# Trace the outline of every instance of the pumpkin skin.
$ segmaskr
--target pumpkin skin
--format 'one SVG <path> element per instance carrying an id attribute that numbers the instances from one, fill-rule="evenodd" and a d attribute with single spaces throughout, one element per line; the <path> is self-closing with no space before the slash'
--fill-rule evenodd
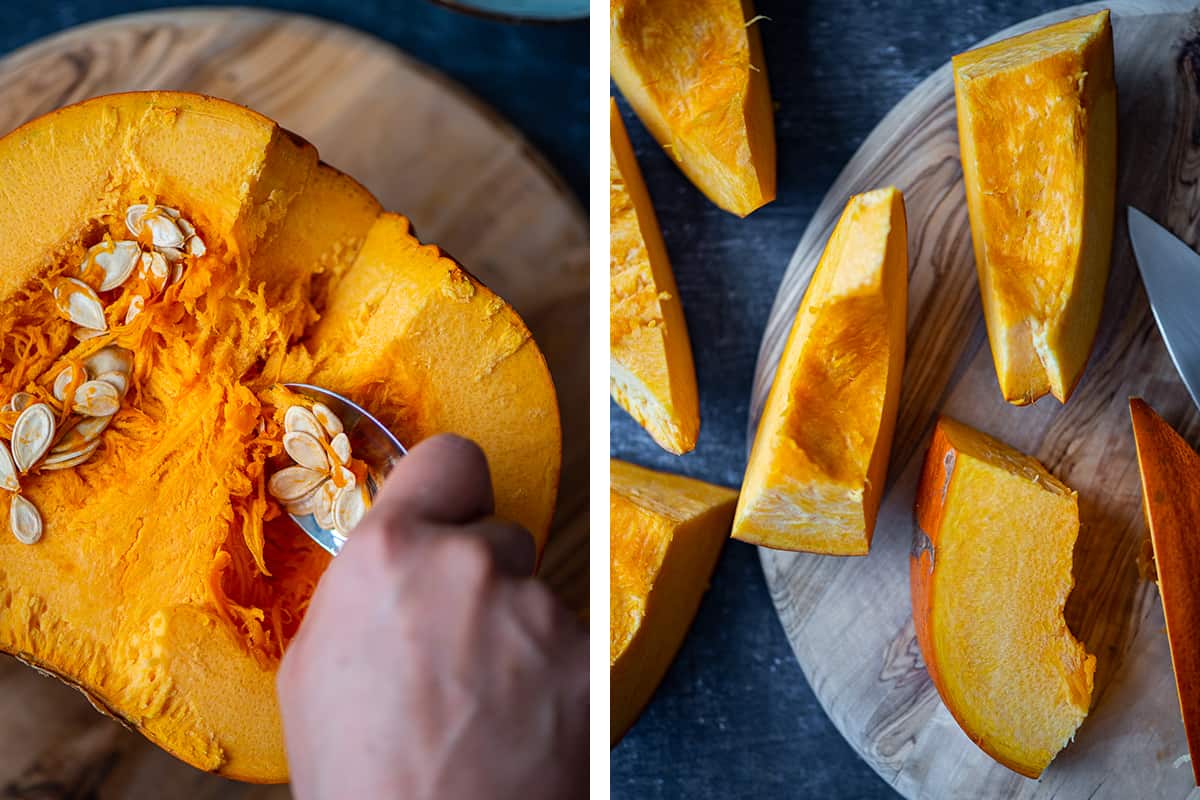
<path id="1" fill-rule="evenodd" d="M 679 294 L 653 208 L 616 103 L 610 98 L 610 385 L 613 398 L 642 425 L 661 447 L 678 455 L 694 449 L 699 430 L 699 403 L 691 347 Z"/>
<path id="2" fill-rule="evenodd" d="M 1006 401 L 1023 406 L 1048 393 L 1065 403 L 1083 374 L 1099 323 L 1110 263 L 1116 182 L 1117 146 L 1117 101 L 1113 70 L 1112 32 L 1107 9 L 955 56 L 953 62 L 962 163 L 980 288 L 999 385 Z"/>
<path id="3" fill-rule="evenodd" d="M 743 217 L 776 198 L 776 152 L 773 112 L 759 32 L 750 0 L 612 0 L 610 17 L 611 71 L 616 84 L 649 131 L 695 185 L 720 208 Z"/>
<path id="4" fill-rule="evenodd" d="M 1072 556 L 1079 525 L 1077 495 L 1032 458 L 955 420 L 943 416 L 937 423 L 923 468 L 916 501 L 916 528 L 910 566 L 913 615 L 917 639 L 930 676 L 945 705 L 970 739 L 999 763 L 1027 777 L 1036 779 L 1069 741 L 1089 711 L 1096 659 L 1069 632 L 1062 611 L 1073 584 Z"/>
<path id="5" fill-rule="evenodd" d="M 56 355 L 20 355 L 17 335 L 30 330 L 54 347 L 90 352 L 109 340 L 70 341 L 68 322 L 45 315 L 47 272 L 75 269 L 88 239 L 114 227 L 127 204 L 152 200 L 178 208 L 195 224 L 208 250 L 157 303 L 107 338 L 135 353 L 130 393 L 91 460 L 75 469 L 27 475 L 22 490 L 44 514 L 46 534 L 32 547 L 0 534 L 0 648 L 81 688 L 94 703 L 196 768 L 254 782 L 286 782 L 288 775 L 275 690 L 276 667 L 330 558 L 281 515 L 263 490 L 266 445 L 256 426 L 278 426 L 283 411 L 272 403 L 278 381 L 312 381 L 346 393 L 387 421 L 406 445 L 443 431 L 474 437 L 489 457 L 499 514 L 529 527 L 541 550 L 546 538 L 557 486 L 561 439 L 556 398 L 544 360 L 516 312 L 434 247 L 419 245 L 404 218 L 384 212 L 365 188 L 318 161 L 316 149 L 263 116 L 228 102 L 190 94 L 157 92 L 105 96 L 51 113 L 0 139 L 0 237 L 11 245 L 0 254 L 0 384 L 7 395 L 52 363 Z M 0 511 L 8 518 L 9 494 L 0 492 Z"/>
<path id="6" fill-rule="evenodd" d="M 610 647 L 611 741 L 614 746 L 636 720 L 664 676 L 690 627 L 728 531 L 737 491 L 692 479 L 651 470 L 614 459 L 610 461 Z"/>
<path id="7" fill-rule="evenodd" d="M 887 188 L 852 197 L 832 234 L 798 310 L 765 405 L 753 445 L 733 527 L 734 538 L 767 547 L 839 555 L 865 555 L 868 551 L 886 476 L 901 387 L 905 350 L 907 287 L 907 233 L 903 197 L 897 189 Z"/>
<path id="8" fill-rule="evenodd" d="M 1194 575 L 1195 566 L 1200 561 L 1200 457 L 1175 430 L 1139 398 L 1131 398 L 1130 411 L 1136 443 L 1143 496 L 1143 509 L 1151 535 L 1159 593 L 1163 608 L 1180 706 L 1196 783 L 1200 786 L 1200 767 L 1196 758 L 1200 753 L 1200 655 L 1195 646 L 1200 629 L 1200 599 Z"/>

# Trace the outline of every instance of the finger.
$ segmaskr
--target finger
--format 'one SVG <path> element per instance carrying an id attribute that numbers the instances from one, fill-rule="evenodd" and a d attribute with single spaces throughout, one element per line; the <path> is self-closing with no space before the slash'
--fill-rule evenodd
<path id="1" fill-rule="evenodd" d="M 494 507 L 493 492 L 486 457 L 478 445 L 464 438 L 443 433 L 423 441 L 414 447 L 394 467 L 373 502 L 372 514 L 390 527 L 400 529 L 411 526 L 396 523 L 419 521 L 448 524 L 469 523 L 492 514 Z"/>
<path id="2" fill-rule="evenodd" d="M 500 573 L 516 577 L 528 577 L 532 575 L 536 564 L 536 544 L 531 534 L 523 527 L 515 523 L 495 517 L 490 517 L 455 529 L 455 533 L 478 538 L 486 544 L 491 554 L 496 570 Z"/>

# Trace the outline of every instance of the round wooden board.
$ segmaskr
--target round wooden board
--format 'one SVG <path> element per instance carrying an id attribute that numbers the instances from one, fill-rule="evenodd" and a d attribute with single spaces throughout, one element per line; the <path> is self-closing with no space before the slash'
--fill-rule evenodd
<path id="1" fill-rule="evenodd" d="M 1200 418 L 1175 372 L 1151 316 L 1127 238 L 1124 207 L 1135 204 L 1196 247 L 1200 242 L 1200 142 L 1194 131 L 1200 115 L 1200 38 L 1191 4 L 1178 0 L 1118 1 L 1070 8 L 1022 23 L 992 38 L 999 38 L 1106 7 L 1113 10 L 1120 116 L 1119 208 L 1111 275 L 1101 328 L 1083 381 L 1066 407 L 1049 397 L 1025 409 L 1005 404 L 999 392 L 982 316 L 960 167 L 952 78 L 948 63 L 916 88 L 875 129 L 829 191 L 790 261 L 764 335 L 751 405 L 751 437 L 802 294 L 848 196 L 891 183 L 903 191 L 908 211 L 910 272 L 908 359 L 886 493 L 868 558 L 835 558 L 760 549 L 763 568 L 782 625 L 808 680 L 837 728 L 882 777 L 908 798 L 1185 798 L 1194 788 L 1179 709 L 1156 586 L 1139 575 L 1138 559 L 1148 535 L 1142 518 L 1139 477 L 1127 406 L 1129 396 L 1142 395 L 1195 445 L 1200 443 Z M 1035 456 L 1079 493 L 1082 525 L 1075 552 L 1076 585 L 1066 607 L 1067 622 L 1098 660 L 1093 708 L 1076 737 L 1038 781 L 1024 779 L 993 761 L 968 739 L 943 706 L 925 671 L 911 619 L 908 561 L 916 480 L 937 413 L 955 416 Z"/>
<path id="2" fill-rule="evenodd" d="M 123 17 L 71 30 L 0 59 L 0 134 L 55 108 L 100 94 L 137 89 L 174 89 L 196 91 L 237 101 L 268 115 L 315 144 L 323 160 L 361 180 L 386 207 L 409 215 L 423 240 L 439 243 L 520 311 L 548 359 L 558 390 L 564 433 L 563 473 L 554 530 L 543 560 L 542 576 L 574 609 L 583 610 L 588 596 L 587 415 L 588 257 L 586 216 L 566 187 L 514 129 L 452 82 L 369 35 L 313 18 L 244 9 L 162 11 Z M 94 711 L 80 694 L 7 658 L 0 659 L 0 797 L 285 798 L 287 787 L 252 787 L 196 771 Z"/>

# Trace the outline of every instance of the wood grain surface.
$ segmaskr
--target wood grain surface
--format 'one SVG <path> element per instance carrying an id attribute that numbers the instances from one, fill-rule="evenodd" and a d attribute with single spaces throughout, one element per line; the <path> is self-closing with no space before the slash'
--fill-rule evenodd
<path id="1" fill-rule="evenodd" d="M 999 38 L 1106 7 L 1113 10 L 1120 117 L 1118 213 L 1111 275 L 1101 328 L 1084 380 L 1066 407 L 1048 397 L 1025 409 L 1005 404 L 998 388 L 982 317 L 959 161 L 952 79 L 948 63 L 932 75 L 886 116 L 841 174 L 813 218 L 789 264 L 763 337 L 751 405 L 751 439 L 790 325 L 812 272 L 848 196 L 891 183 L 904 191 L 908 212 L 910 267 L 908 356 L 888 486 L 869 557 L 845 559 L 759 550 L 776 611 L 805 674 L 837 728 L 883 778 L 909 798 L 1057 797 L 1166 798 L 1200 797 L 1193 785 L 1157 590 L 1138 568 L 1147 541 L 1127 400 L 1142 395 L 1195 446 L 1200 440 L 1200 418 L 1176 375 L 1150 313 L 1127 238 L 1123 208 L 1132 203 L 1162 222 L 1194 247 L 1200 245 L 1200 35 L 1194 5 L 1179 0 L 1122 0 L 1069 8 L 1023 23 L 992 37 Z M 1033 454 L 1079 493 L 1082 525 L 1075 553 L 1075 587 L 1066 607 L 1067 622 L 1098 660 L 1093 709 L 1072 743 L 1038 781 L 1024 779 L 993 762 L 960 731 L 928 679 L 914 635 L 908 584 L 914 488 L 936 414 L 948 413 Z"/>
<path id="2" fill-rule="evenodd" d="M 317 145 L 323 160 L 361 180 L 387 208 L 409 215 L 423 240 L 438 243 L 519 310 L 548 359 L 558 391 L 564 431 L 563 475 L 553 531 L 540 574 L 576 611 L 585 609 L 588 594 L 587 413 L 588 262 L 586 218 L 571 194 L 518 133 L 456 85 L 378 40 L 344 27 L 306 17 L 243 9 L 155 11 L 80 27 L 25 48 L 0 61 L 0 134 L 57 107 L 101 94 L 136 89 L 175 89 L 201 92 L 237 101 L 264 113 Z M 0 660 L 0 798 L 287 798 L 288 788 L 241 785 L 194 770 L 94 711 L 80 694 L 5 657 Z"/>

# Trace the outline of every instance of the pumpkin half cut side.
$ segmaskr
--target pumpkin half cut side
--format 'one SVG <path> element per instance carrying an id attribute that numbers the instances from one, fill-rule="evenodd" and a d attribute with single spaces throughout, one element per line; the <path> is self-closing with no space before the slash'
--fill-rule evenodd
<path id="1" fill-rule="evenodd" d="M 100 97 L 45 115 L 0 139 L 0 361 L 0 405 L 22 391 L 54 407 L 53 380 L 60 367 L 112 346 L 132 354 L 126 397 L 89 461 L 61 471 L 34 465 L 21 479 L 21 494 L 42 512 L 44 535 L 32 546 L 0 534 L 0 648 L 81 687 L 95 703 L 189 764 L 230 778 L 282 783 L 288 776 L 273 678 L 329 558 L 285 517 L 264 487 L 272 472 L 286 463 L 280 443 L 284 412 L 275 386 L 283 382 L 316 383 L 349 397 L 383 420 L 406 444 L 449 431 L 477 440 L 489 458 L 499 514 L 522 524 L 544 545 L 554 505 L 561 455 L 556 397 L 543 357 L 514 310 L 436 248 L 418 242 L 402 216 L 384 212 L 360 184 L 319 162 L 314 147 L 255 112 L 225 101 L 185 93 L 151 92 Z M 145 296 L 140 314 L 128 316 L 133 293 L 146 290 L 140 277 L 98 293 L 103 309 L 102 330 L 84 331 L 56 313 L 50 286 L 63 277 L 89 279 L 79 268 L 92 246 L 130 238 L 124 216 L 135 205 L 174 209 L 192 223 L 205 248 L 184 258 L 177 279 Z M 0 437 L 12 434 L 13 414 L 0 410 Z M 14 495 L 0 490 L 0 515 L 7 519 Z"/>

